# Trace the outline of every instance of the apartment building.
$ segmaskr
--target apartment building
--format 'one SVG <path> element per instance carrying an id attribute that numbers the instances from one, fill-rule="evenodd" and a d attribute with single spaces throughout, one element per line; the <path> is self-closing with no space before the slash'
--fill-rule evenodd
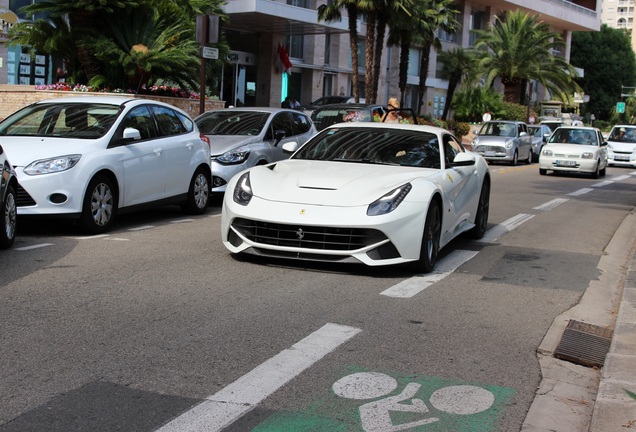
<path id="1" fill-rule="evenodd" d="M 317 8 L 328 0 L 230 0 L 224 8 L 231 21 L 225 28 L 232 51 L 232 66 L 226 68 L 221 96 L 229 105 L 278 106 L 287 95 L 297 98 L 305 104 L 322 96 L 352 94 L 351 59 L 346 17 L 340 22 L 318 22 Z M 598 31 L 600 27 L 601 0 L 459 0 L 456 5 L 461 29 L 454 34 L 438 33 L 444 50 L 457 46 L 470 47 L 476 42 L 471 30 L 486 28 L 501 12 L 519 9 L 536 14 L 566 41 L 566 51 L 554 53 L 569 60 L 572 31 Z M 436 59 L 436 53 L 432 50 L 426 82 L 427 87 L 421 112 L 440 117 L 444 105 L 448 83 L 440 77 L 441 66 Z M 378 102 L 386 103 L 390 97 L 399 96 L 398 81 L 399 48 L 387 46 L 384 51 L 378 91 Z M 406 101 L 407 106 L 417 109 L 419 74 L 418 68 L 421 50 L 413 46 L 410 55 Z M 360 95 L 364 97 L 364 36 L 367 28 L 361 18 L 358 22 L 360 71 L 359 81 Z M 287 48 L 292 67 L 286 73 L 281 70 L 278 51 L 279 44 Z M 532 96 L 536 100 L 544 100 L 540 89 Z M 619 2 L 634 0 L 613 0 Z"/>
<path id="2" fill-rule="evenodd" d="M 613 28 L 627 30 L 631 35 L 632 47 L 635 52 L 636 50 L 636 34 L 634 31 L 634 14 L 635 0 L 604 0 L 602 4 L 601 18 L 601 22 Z"/>

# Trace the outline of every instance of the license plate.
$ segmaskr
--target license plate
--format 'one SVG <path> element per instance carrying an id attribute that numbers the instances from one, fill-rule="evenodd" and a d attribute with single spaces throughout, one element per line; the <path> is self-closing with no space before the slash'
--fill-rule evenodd
<path id="1" fill-rule="evenodd" d="M 615 155 L 614 158 L 614 160 L 621 161 L 629 161 L 630 159 L 630 157 L 628 156 L 619 155 Z"/>
<path id="2" fill-rule="evenodd" d="M 566 160 L 557 160 L 556 163 L 557 166 L 561 166 L 568 167 L 576 166 L 576 161 Z"/>
<path id="3" fill-rule="evenodd" d="M 486 151 L 485 154 L 485 156 L 495 156 L 496 152 L 495 154 L 495 151 Z"/>

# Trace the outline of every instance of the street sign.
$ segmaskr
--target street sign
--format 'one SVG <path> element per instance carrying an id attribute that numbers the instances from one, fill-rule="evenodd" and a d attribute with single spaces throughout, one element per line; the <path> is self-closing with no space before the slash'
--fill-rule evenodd
<path id="1" fill-rule="evenodd" d="M 625 102 L 618 102 L 616 106 L 616 112 L 619 113 L 625 113 Z"/>
<path id="2" fill-rule="evenodd" d="M 219 52 L 218 48 L 205 46 L 201 46 L 201 57 L 207 59 L 213 59 L 215 60 L 219 58 Z"/>

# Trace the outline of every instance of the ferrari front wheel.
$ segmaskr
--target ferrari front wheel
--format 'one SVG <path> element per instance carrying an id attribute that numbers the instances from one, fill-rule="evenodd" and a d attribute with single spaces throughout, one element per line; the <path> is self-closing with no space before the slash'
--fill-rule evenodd
<path id="1" fill-rule="evenodd" d="M 440 246 L 441 226 L 442 222 L 441 217 L 441 209 L 439 203 L 433 199 L 430 205 L 427 212 L 423 235 L 422 239 L 419 259 L 413 265 L 413 270 L 424 273 L 432 271 L 436 263 Z"/>
<path id="2" fill-rule="evenodd" d="M 487 177 L 483 182 L 475 218 L 475 225 L 470 232 L 472 238 L 477 239 L 483 238 L 487 228 L 489 212 L 490 183 Z"/>

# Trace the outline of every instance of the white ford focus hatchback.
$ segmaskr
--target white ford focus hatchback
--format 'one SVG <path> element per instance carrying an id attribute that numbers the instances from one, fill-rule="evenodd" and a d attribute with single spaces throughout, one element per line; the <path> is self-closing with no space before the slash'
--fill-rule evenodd
<path id="1" fill-rule="evenodd" d="M 193 121 L 186 113 L 171 105 L 154 101 L 125 97 L 101 96 L 85 96 L 44 100 L 25 107 L 0 122 L 0 143 L 14 166 L 18 180 L 17 207 L 19 216 L 59 216 L 77 218 L 84 229 L 91 234 L 101 233 L 109 229 L 117 213 L 161 204 L 178 203 L 189 213 L 202 214 L 208 209 L 211 177 L 209 140 L 201 135 Z"/>

